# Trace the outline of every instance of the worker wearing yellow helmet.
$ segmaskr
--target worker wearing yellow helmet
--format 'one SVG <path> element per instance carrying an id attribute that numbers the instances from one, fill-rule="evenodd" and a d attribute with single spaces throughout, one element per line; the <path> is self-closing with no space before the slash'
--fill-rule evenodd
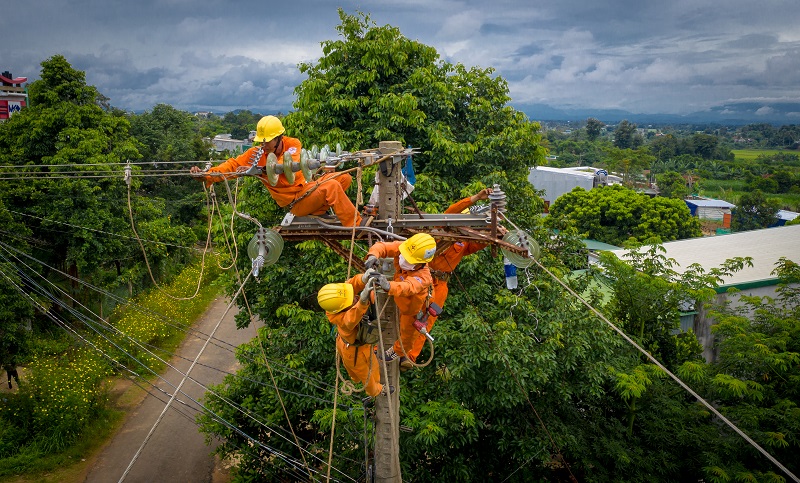
<path id="1" fill-rule="evenodd" d="M 393 297 L 400 313 L 399 325 L 400 337 L 391 348 L 380 354 L 387 362 L 403 356 L 414 346 L 416 339 L 425 337 L 413 327 L 418 313 L 423 309 L 433 282 L 427 265 L 433 258 L 436 252 L 436 242 L 430 234 L 418 233 L 404 241 L 386 242 L 377 242 L 369 250 L 365 263 L 368 269 L 376 267 L 380 258 L 393 258 L 395 271 L 392 281 L 388 281 L 384 275 L 375 274 L 376 283 L 386 292 Z"/>
<path id="2" fill-rule="evenodd" d="M 257 175 L 280 207 L 286 207 L 295 215 L 300 216 L 325 214 L 331 207 L 343 226 L 354 226 L 362 221 L 354 206 L 345 193 L 352 182 L 352 178 L 349 174 L 327 173 L 315 181 L 305 179 L 301 171 L 295 173 L 295 180 L 291 184 L 283 173 L 279 173 L 277 183 L 273 187 L 269 182 L 266 174 Z M 255 145 L 243 153 L 203 172 L 196 165 L 189 170 L 209 186 L 213 183 L 239 176 L 251 165 L 260 148 L 262 152 L 256 164 L 263 169 L 268 155 L 274 153 L 279 163 L 283 162 L 285 153 L 289 153 L 293 161 L 300 163 L 302 146 L 299 139 L 286 136 L 282 122 L 275 116 L 269 115 L 261 118 L 258 123 L 254 140 Z"/>
<path id="3" fill-rule="evenodd" d="M 464 257 L 477 252 L 488 246 L 487 244 L 467 241 L 458 241 L 438 252 L 428 265 L 433 279 L 431 302 L 435 303 L 439 309 L 443 309 L 449 292 L 448 282 L 452 273 Z M 444 212 L 446 214 L 469 213 L 469 207 L 481 200 L 487 200 L 492 192 L 492 188 L 486 188 L 473 195 L 462 199 L 449 206 Z M 425 337 L 418 337 L 411 348 L 406 348 L 409 360 L 415 361 L 424 346 Z M 431 315 L 423 322 L 417 319 L 414 324 L 417 330 L 423 329 L 430 333 L 439 315 Z M 401 369 L 408 369 L 412 366 L 405 357 L 400 359 Z M 507 230 L 498 224 L 498 233 L 501 238 Z"/>
<path id="4" fill-rule="evenodd" d="M 325 285 L 319 290 L 317 298 L 319 304 L 325 311 L 329 321 L 337 327 L 338 334 L 336 342 L 337 350 L 348 373 L 353 380 L 364 384 L 365 392 L 370 396 L 374 397 L 381 393 L 383 387 L 380 383 L 380 372 L 373 344 L 363 344 L 357 337 L 359 330 L 359 326 L 371 303 L 370 292 L 371 286 L 366 285 L 367 279 L 366 274 L 359 274 L 344 283 L 333 283 Z"/>

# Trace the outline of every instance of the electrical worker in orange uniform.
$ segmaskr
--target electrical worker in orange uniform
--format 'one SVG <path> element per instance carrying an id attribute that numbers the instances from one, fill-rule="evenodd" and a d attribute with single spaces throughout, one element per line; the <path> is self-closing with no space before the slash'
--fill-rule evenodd
<path id="1" fill-rule="evenodd" d="M 418 313 L 423 310 L 433 282 L 427 265 L 433 258 L 436 251 L 436 242 L 430 234 L 418 233 L 404 241 L 386 242 L 377 242 L 369 250 L 365 265 L 369 269 L 376 266 L 380 258 L 393 258 L 395 272 L 392 281 L 388 281 L 384 275 L 375 273 L 376 283 L 386 292 L 393 297 L 400 313 L 399 325 L 400 337 L 382 356 L 387 362 L 406 355 L 403 349 L 407 351 L 413 347 L 417 338 L 424 338 L 424 335 L 415 329 L 414 322 Z"/>
<path id="2" fill-rule="evenodd" d="M 432 301 L 443 308 L 449 292 L 448 283 L 449 279 L 456 267 L 464 257 L 477 252 L 488 246 L 488 244 L 472 242 L 459 242 L 454 243 L 435 255 L 432 261 L 428 264 L 433 280 L 433 290 Z M 464 198 L 450 206 L 444 213 L 448 214 L 463 213 L 471 206 L 478 201 L 488 199 L 492 189 L 486 188 L 474 195 Z M 412 347 L 408 348 L 408 357 L 415 362 L 424 345 L 425 337 L 418 337 Z M 425 326 L 429 334 L 438 317 L 437 315 L 430 315 Z M 404 369 L 408 369 L 412 366 L 401 359 L 401 365 Z M 497 225 L 501 237 L 506 231 L 504 227 Z"/>
<path id="3" fill-rule="evenodd" d="M 373 398 L 382 392 L 383 387 L 380 383 L 380 371 L 377 359 L 371 344 L 355 345 L 356 337 L 360 323 L 370 305 L 370 294 L 371 288 L 366 283 L 367 274 L 358 274 L 344 283 L 335 283 L 327 284 L 318 291 L 318 303 L 326 311 L 326 315 L 332 324 L 336 325 L 338 330 L 336 346 L 347 372 L 354 381 L 364 384 L 366 393 Z M 354 295 L 360 290 L 359 296 Z"/>
<path id="4" fill-rule="evenodd" d="M 272 187 L 265 174 L 257 175 L 280 207 L 285 207 L 296 216 L 323 215 L 332 207 L 342 226 L 353 226 L 361 223 L 361 217 L 345 193 L 352 182 L 352 177 L 348 174 L 326 173 L 317 181 L 306 180 L 299 170 L 295 175 L 294 183 L 290 183 L 283 172 L 279 173 L 276 185 Z M 284 153 L 289 153 L 294 162 L 300 162 L 302 145 L 300 140 L 284 135 L 285 130 L 280 120 L 274 116 L 264 116 L 258 122 L 254 143 L 261 143 L 262 153 L 256 164 L 263 169 L 266 165 L 267 155 L 274 153 L 279 163 L 283 163 Z M 201 171 L 199 167 L 193 166 L 189 171 L 205 182 L 208 187 L 213 183 L 239 176 L 252 165 L 253 159 L 257 155 L 259 147 L 254 146 L 235 158 L 232 158 L 206 171 Z"/>

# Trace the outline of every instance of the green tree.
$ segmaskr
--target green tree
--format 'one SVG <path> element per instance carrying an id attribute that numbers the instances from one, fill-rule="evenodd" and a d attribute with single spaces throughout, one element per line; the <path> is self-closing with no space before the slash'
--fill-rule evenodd
<path id="1" fill-rule="evenodd" d="M 622 174 L 624 184 L 628 186 L 634 185 L 636 179 L 640 179 L 644 170 L 652 164 L 654 158 L 647 149 L 643 148 L 633 149 L 621 149 L 610 145 L 606 150 L 607 155 L 605 162 L 609 170 Z"/>
<path id="2" fill-rule="evenodd" d="M 718 142 L 718 138 L 715 136 L 707 134 L 697 133 L 692 136 L 687 142 L 689 151 L 687 154 L 693 154 L 704 159 L 713 159 L 717 153 Z"/>
<path id="3" fill-rule="evenodd" d="M 589 238 L 620 246 L 629 243 L 640 244 L 651 238 L 658 238 L 661 242 L 701 236 L 699 221 L 691 215 L 689 209 L 682 200 L 659 197 L 653 198 L 618 185 L 596 188 L 588 191 L 578 188 L 558 198 L 550 209 L 550 215 L 546 220 L 547 225 L 556 228 L 572 226 L 580 233 Z"/>
<path id="4" fill-rule="evenodd" d="M 762 447 L 796 475 L 800 469 L 800 465 L 794 456 L 800 447 L 800 440 L 796 436 L 800 427 L 800 394 L 797 383 L 800 378 L 800 331 L 797 321 L 800 316 L 800 291 L 796 288 L 800 278 L 800 266 L 788 259 L 780 259 L 773 274 L 779 277 L 780 283 L 775 297 L 765 297 L 740 295 L 738 306 L 718 305 L 711 315 L 717 320 L 712 329 L 719 342 L 719 354 L 717 360 L 709 366 L 692 362 L 683 363 L 678 374 L 708 399 L 713 399 L 717 408 Z M 702 451 L 703 467 L 709 479 L 717 480 L 721 477 L 743 481 L 783 481 L 783 474 L 741 438 L 732 432 L 720 432 L 715 451 Z"/>
<path id="5" fill-rule="evenodd" d="M 141 161 L 152 162 L 154 167 L 162 167 L 172 170 L 188 170 L 192 163 L 209 159 L 211 144 L 202 140 L 198 119 L 190 113 L 178 110 L 166 104 L 158 104 L 151 110 L 138 115 L 134 114 L 128 117 L 131 124 L 130 133 L 140 143 L 139 150 L 142 155 Z M 139 192 L 164 201 L 163 207 L 167 215 L 173 218 L 177 224 L 191 224 L 198 219 L 203 203 L 197 181 L 187 176 L 150 176 L 141 178 Z"/>
<path id="6" fill-rule="evenodd" d="M 207 159 L 209 146 L 204 145 L 200 136 L 198 122 L 196 117 L 187 112 L 177 110 L 171 106 L 164 104 L 158 104 L 150 110 L 138 115 L 132 114 L 129 118 L 131 126 L 130 132 L 142 145 L 139 150 L 143 161 L 161 162 L 190 161 Z"/>
<path id="7" fill-rule="evenodd" d="M 0 195 L 0 232 L 2 236 L 0 240 L 0 364 L 9 361 L 13 355 L 18 363 L 24 356 L 29 334 L 25 327 L 26 323 L 32 320 L 34 313 L 33 307 L 27 298 L 20 294 L 20 290 L 24 290 L 26 286 L 21 277 L 21 273 L 18 268 L 18 253 L 28 251 L 31 232 L 25 225 L 16 221 L 12 215 L 6 208 Z"/>
<path id="8" fill-rule="evenodd" d="M 672 198 L 683 199 L 691 193 L 683 176 L 675 171 L 668 171 L 664 173 L 657 175 L 656 178 L 661 197 L 662 196 Z"/>
<path id="9" fill-rule="evenodd" d="M 623 120 L 616 128 L 614 132 L 614 140 L 613 142 L 614 146 L 620 149 L 635 149 L 642 144 L 641 136 L 637 136 L 637 126 L 627 120 Z"/>
<path id="10" fill-rule="evenodd" d="M 438 321 L 435 362 L 403 380 L 401 419 L 416 430 L 401 436 L 403 476 L 410 481 L 490 480 L 513 474 L 506 463 L 532 461 L 524 474 L 546 479 L 558 472 L 547 465 L 556 449 L 541 430 L 537 412 L 560 442 L 589 432 L 584 409 L 601 395 L 608 379 L 605 363 L 619 343 L 580 307 L 564 297 L 563 292 L 543 271 L 530 271 L 534 287 L 519 295 L 498 288 L 503 284 L 501 261 L 486 250 L 461 262 L 454 276 L 446 313 Z M 415 197 L 418 204 L 431 211 L 441 209 L 464 193 L 497 180 L 514 197 L 531 192 L 525 174 L 531 160 L 540 155 L 536 126 L 505 106 L 506 84 L 482 71 L 438 63 L 434 50 L 403 38 L 395 28 L 373 26 L 366 17 L 342 16 L 342 41 L 323 43 L 324 57 L 311 69 L 308 81 L 297 88 L 299 108 L 286 118 L 286 128 L 316 143 L 344 142 L 349 148 L 374 147 L 379 140 L 398 139 L 420 149 Z M 300 459 L 272 383 L 271 370 L 293 427 L 308 446 L 327 448 L 331 425 L 332 385 L 336 378 L 330 325 L 315 302 L 315 292 L 325 283 L 344 279 L 349 270 L 343 261 L 316 241 L 287 244 L 279 261 L 261 272 L 258 282 L 244 286 L 250 308 L 264 323 L 259 339 L 240 349 L 243 370 L 217 390 L 230 400 L 245 403 L 268 427 L 279 427 L 286 439 L 268 438 L 269 445 Z M 339 396 L 342 411 L 337 411 L 334 466 L 357 476 L 363 451 L 352 443 L 361 438 L 363 421 L 359 396 Z M 241 435 L 204 416 L 205 431 L 225 436 L 221 452 L 239 454 L 243 478 L 279 479 L 289 471 L 285 462 L 264 460 L 262 450 L 244 443 Z M 541 262 L 560 273 L 569 272 L 562 262 L 578 242 L 551 236 L 536 224 L 537 214 L 512 214 L 537 208 L 535 200 L 516 198 L 509 202 L 509 217 L 529 228 L 546 249 Z M 245 181 L 239 208 L 263 221 L 280 219 L 281 213 L 260 186 Z M 267 436 L 263 426 L 211 396 L 208 406 L 248 434 Z M 578 445 L 558 445 L 577 471 L 588 471 L 597 458 L 582 453 Z M 242 244 L 253 234 L 254 226 L 236 222 L 237 238 Z M 583 291 L 586 282 L 574 281 L 577 290 Z M 244 309 L 238 323 L 249 323 Z M 404 101 L 419 107 L 419 112 L 404 105 Z M 252 381 L 268 381 L 266 388 Z"/>
<path id="11" fill-rule="evenodd" d="M 41 79 L 30 84 L 31 106 L 0 125 L 0 157 L 28 173 L 27 177 L 7 182 L 4 191 L 6 207 L 22 215 L 33 239 L 46 241 L 39 255 L 50 266 L 65 267 L 68 274 L 104 286 L 126 283 L 125 278 L 136 277 L 136 287 L 145 274 L 143 257 L 139 247 L 122 237 L 107 235 L 116 234 L 132 237 L 127 200 L 129 193 L 123 177 L 123 163 L 140 158 L 135 140 L 130 136 L 128 120 L 118 112 L 103 107 L 106 101 L 93 86 L 86 85 L 84 72 L 73 69 L 63 56 L 57 55 L 42 62 Z M 135 194 L 130 196 L 134 218 L 145 227 L 163 215 L 163 204 L 160 211 L 146 199 L 138 200 Z M 161 235 L 173 242 L 179 239 L 185 247 L 197 238 L 181 229 L 174 230 L 169 223 L 155 223 L 158 233 L 144 229 L 155 240 Z M 148 244 L 155 272 L 166 270 L 164 263 L 174 251 L 162 245 Z M 140 182 L 134 177 L 131 181 L 131 190 L 135 192 Z M 175 249 L 175 253 L 186 255 L 186 249 Z"/>
<path id="12" fill-rule="evenodd" d="M 587 137 L 590 142 L 594 142 L 598 138 L 602 132 L 602 130 L 605 126 L 605 124 L 598 120 L 594 118 L 587 119 L 586 130 Z"/>
<path id="13" fill-rule="evenodd" d="M 415 170 L 423 175 L 421 182 L 434 184 L 437 188 L 432 198 L 424 199 L 421 190 L 413 195 L 424 208 L 433 211 L 443 211 L 453 200 L 462 197 L 461 187 L 478 180 L 487 187 L 498 181 L 507 193 L 510 205 L 518 209 L 517 216 L 531 220 L 542 210 L 526 179 L 529 166 L 543 163 L 545 150 L 541 145 L 540 126 L 509 106 L 508 84 L 504 79 L 492 76 L 493 69 L 470 68 L 441 61 L 435 49 L 404 37 L 396 27 L 376 27 L 368 15 L 350 16 L 340 10 L 339 39 L 322 42 L 323 55 L 318 62 L 300 64 L 300 70 L 309 77 L 296 90 L 295 110 L 284 118 L 287 130 L 300 136 L 306 145 L 340 143 L 349 150 L 377 147 L 379 141 L 396 140 L 421 152 L 413 158 Z"/>
<path id="14" fill-rule="evenodd" d="M 665 134 L 667 135 L 655 137 L 648 145 L 651 152 L 659 162 L 665 162 L 674 157 L 678 154 L 678 142 L 676 138 L 673 134 Z"/>
<path id="15" fill-rule="evenodd" d="M 746 231 L 755 229 L 766 228 L 778 222 L 777 213 L 779 209 L 779 205 L 778 200 L 767 198 L 761 190 L 755 190 L 741 195 L 736 207 L 732 210 L 731 227 L 733 231 Z"/>

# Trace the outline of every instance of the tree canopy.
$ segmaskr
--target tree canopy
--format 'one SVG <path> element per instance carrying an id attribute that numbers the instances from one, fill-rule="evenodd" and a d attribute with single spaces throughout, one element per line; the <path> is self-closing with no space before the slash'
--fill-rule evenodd
<path id="1" fill-rule="evenodd" d="M 779 205 L 777 201 L 772 199 L 767 198 L 761 190 L 757 189 L 751 192 L 743 194 L 740 198 L 735 209 L 732 210 L 731 225 L 732 230 L 737 231 L 744 231 L 756 229 L 766 228 L 777 223 L 777 216 Z"/>
<path id="2" fill-rule="evenodd" d="M 619 246 L 627 244 L 640 244 L 652 239 L 663 242 L 699 236 L 701 235 L 699 222 L 691 214 L 683 200 L 659 197 L 653 198 L 618 185 L 612 185 L 587 191 L 581 188 L 576 188 L 558 198 L 551 207 L 547 225 L 556 228 L 573 227 L 586 237 Z"/>

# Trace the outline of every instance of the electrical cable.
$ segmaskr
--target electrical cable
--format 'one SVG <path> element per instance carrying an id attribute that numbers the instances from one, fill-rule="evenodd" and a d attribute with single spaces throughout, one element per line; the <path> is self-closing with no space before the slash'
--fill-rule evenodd
<path id="1" fill-rule="evenodd" d="M 133 466 L 161 420 L 174 399 L 174 395 L 173 395 L 147 435 L 126 469 L 119 480 L 119 483 L 122 483 Z M 213 335 L 220 325 L 223 319 L 231 307 L 238 295 L 244 288 L 244 283 L 243 283 L 226 308 L 222 316 L 213 329 L 211 334 L 202 347 L 194 361 L 187 371 L 186 375 L 181 381 L 178 387 L 178 391 L 182 387 L 191 371 L 199 358 L 202 354 L 207 346 Z M 245 279 L 245 283 L 252 274 L 252 270 Z"/>
<path id="2" fill-rule="evenodd" d="M 196 297 L 199 293 L 201 287 L 205 266 L 205 256 L 210 246 L 211 216 L 209 212 L 208 231 L 209 234 L 207 238 L 205 247 L 202 253 L 200 274 L 197 283 L 195 293 L 189 297 L 176 297 L 163 290 L 155 279 L 150 264 L 148 260 L 146 251 L 142 242 L 140 239 L 135 227 L 132 208 L 130 183 L 128 183 L 127 198 L 131 228 L 141 249 L 147 269 L 154 286 L 161 290 L 166 296 L 175 300 L 190 300 Z"/>
<path id="3" fill-rule="evenodd" d="M 90 166 L 115 166 L 140 165 L 138 166 L 148 165 L 169 164 L 205 164 L 209 161 L 197 160 L 185 161 L 151 161 L 129 162 L 90 163 L 76 163 L 54 164 L 35 164 L 31 165 L 27 164 L 23 165 L 0 165 L 0 169 L 11 168 L 47 168 L 71 166 L 81 167 Z"/>
<path id="4" fill-rule="evenodd" d="M 10 209 L 6 209 L 8 212 L 26 217 L 34 218 L 51 223 L 59 224 L 107 235 L 132 240 L 137 240 L 137 238 L 104 231 L 91 228 L 50 219 L 43 218 L 38 216 L 15 211 Z M 138 239 L 144 242 L 192 250 L 201 251 L 196 247 L 191 247 L 172 244 L 160 241 L 150 240 L 139 238 Z M 68 233 L 66 232 L 58 232 L 61 233 Z M 46 230 L 48 228 L 41 228 Z"/>
<path id="5" fill-rule="evenodd" d="M 596 309 L 549 270 L 541 264 L 538 260 L 534 259 L 534 262 L 564 288 L 568 292 L 577 299 L 593 313 L 608 325 L 624 339 L 634 347 L 684 389 L 750 444 L 794 481 L 800 483 L 800 478 L 797 477 L 775 458 L 765 450 L 703 398 L 663 365 L 657 359 L 644 349 Z"/>
<path id="6" fill-rule="evenodd" d="M 197 338 L 209 335 L 201 331 L 190 327 L 186 327 L 177 322 L 172 322 L 168 317 L 131 302 L 124 298 L 95 286 L 77 277 L 72 276 L 33 257 L 1 241 L 0 246 L 11 252 L 15 252 L 70 280 L 83 285 L 111 299 L 124 304 L 142 314 L 157 317 L 163 323 Z M 310 379 L 311 375 L 302 373 L 278 362 L 274 361 L 271 363 L 282 369 L 282 373 L 324 392 L 331 392 L 330 385 L 321 379 Z M 220 339 L 212 338 L 217 342 L 227 345 L 227 348 L 215 343 L 216 346 L 233 353 L 236 347 Z M 240 353 L 241 357 L 253 363 L 258 363 L 255 359 L 250 357 L 245 353 Z M 279 390 L 297 395 L 303 394 L 290 392 L 284 389 Z M 309 395 L 302 395 L 306 397 L 312 397 Z M 26 267 L 28 266 L 20 261 Z"/>
<path id="7" fill-rule="evenodd" d="M 23 273 L 22 276 L 24 276 L 32 286 L 38 287 L 38 292 L 43 296 L 51 300 L 74 315 L 95 330 L 101 337 L 105 339 L 123 353 L 147 369 L 157 377 L 169 385 L 176 387 L 147 366 L 135 357 L 126 351 L 117 344 L 101 334 L 93 327 L 93 322 L 82 314 L 53 296 L 45 290 L 34 280 Z M 220 416 L 195 399 L 190 396 L 177 387 L 175 393 L 171 395 L 171 401 L 175 399 L 179 391 L 190 399 L 201 408 L 202 408 L 214 419 L 220 422 L 227 427 L 238 432 L 251 439 L 254 439 L 242 431 L 226 421 Z M 202 387 L 207 391 L 212 393 L 224 400 L 226 400 L 209 388 L 195 380 L 191 379 Z M 269 427 L 248 414 L 249 417 L 271 431 L 276 431 L 280 437 L 279 432 L 274 428 Z M 184 374 L 183 373 L 165 361 L 161 360 L 167 365 L 180 374 Z M 80 304 L 80 302 L 74 300 L 66 293 L 67 297 Z M 281 458 L 291 463 L 285 456 Z M 341 470 L 336 469 L 337 472 L 344 474 Z M 322 461 L 319 457 L 316 457 L 317 460 Z M 3 256 L 7 262 L 11 262 Z M 159 357 L 151 353 L 155 358 Z M 186 404 L 178 400 L 180 404 Z M 242 412 L 246 414 L 242 409 L 238 409 Z M 101 353 L 106 355 L 101 349 Z M 282 437 L 288 441 L 287 437 Z M 232 403 L 228 401 L 229 404 L 233 405 Z M 28 265 L 24 265 L 29 269 Z M 188 371 L 186 375 L 188 378 Z"/>
<path id="8" fill-rule="evenodd" d="M 45 290 L 36 282 L 25 275 L 28 279 L 30 284 L 39 288 L 39 293 L 57 304 L 81 320 L 101 337 L 106 340 L 120 351 L 147 369 L 155 376 L 174 388 L 175 386 L 151 369 L 144 363 L 97 330 L 93 321 L 76 310 L 53 296 Z M 203 384 L 193 378 L 189 377 L 187 372 L 185 375 L 187 377 L 208 392 L 216 396 L 221 400 L 225 402 L 268 430 L 276 433 L 289 443 L 288 438 L 280 435 L 280 429 L 271 427 L 256 419 L 251 413 L 240 406 L 221 396 Z M 178 392 L 190 399 L 214 419 L 226 426 L 234 430 L 238 429 L 226 421 L 220 416 L 201 403 L 184 392 L 179 387 L 172 396 L 173 400 Z M 151 351 L 147 351 L 153 356 L 180 374 L 184 375 L 183 373 L 168 362 L 160 358 Z M 135 339 L 120 332 L 120 334 L 135 342 L 141 346 Z M 80 303 L 56 287 L 61 292 L 75 302 L 80 305 Z M 99 348 L 98 350 L 109 359 L 111 357 Z M 312 455 L 319 462 L 324 463 L 319 457 Z M 115 331 L 119 332 L 115 327 L 111 326 L 109 327 Z M 250 439 L 254 439 L 248 436 L 240 430 L 239 431 Z M 178 400 L 179 403 L 186 405 L 183 401 Z M 67 325 L 63 321 L 60 325 Z M 200 409 L 192 408 L 196 411 L 200 411 Z M 337 472 L 343 474 L 338 468 Z M 9 263 L 11 262 L 3 256 Z M 31 269 L 26 264 L 25 267 Z M 116 363 L 123 367 L 123 365 Z M 163 392 L 156 387 L 159 391 Z"/>

